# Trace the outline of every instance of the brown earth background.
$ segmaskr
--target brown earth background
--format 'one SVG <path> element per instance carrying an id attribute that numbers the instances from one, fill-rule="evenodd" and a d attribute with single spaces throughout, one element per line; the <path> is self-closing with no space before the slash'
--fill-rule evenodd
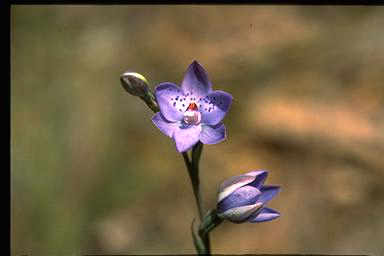
<path id="1" fill-rule="evenodd" d="M 201 163 L 201 177 L 206 209 L 214 207 L 218 185 L 225 179 L 251 170 L 266 169 L 270 171 L 267 183 L 282 185 L 282 193 L 269 204 L 283 215 L 274 221 L 260 224 L 234 224 L 225 222 L 211 233 L 213 253 L 259 253 L 384 254 L 384 7 L 352 6 L 174 5 L 123 6 L 41 5 L 32 6 L 12 5 L 11 12 L 11 247 L 13 255 L 145 254 L 195 253 L 190 232 L 190 223 L 197 215 L 191 188 L 182 158 L 169 138 L 163 135 L 151 122 L 152 113 L 141 100 L 126 93 L 120 85 L 119 76 L 128 69 L 145 74 L 152 87 L 167 80 L 179 84 L 187 67 L 195 59 L 206 68 L 216 90 L 224 90 L 235 97 L 226 120 L 227 138 L 224 142 L 204 147 Z"/>

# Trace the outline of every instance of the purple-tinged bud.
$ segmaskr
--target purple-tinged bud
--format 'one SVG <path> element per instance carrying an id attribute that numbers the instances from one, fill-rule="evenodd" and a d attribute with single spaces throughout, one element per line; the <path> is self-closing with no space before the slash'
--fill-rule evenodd
<path id="1" fill-rule="evenodd" d="M 272 185 L 263 185 L 267 176 L 267 171 L 261 170 L 263 171 L 254 171 L 238 176 L 233 177 L 223 182 L 219 188 L 217 204 L 217 213 L 218 217 L 228 220 L 234 223 L 252 222 L 250 223 L 269 221 L 280 216 L 280 214 L 272 209 L 265 207 L 267 203 L 278 194 L 280 187 Z"/>
<path id="2" fill-rule="evenodd" d="M 120 80 L 123 87 L 126 91 L 132 95 L 141 97 L 145 95 L 148 91 L 148 83 L 145 77 L 142 75 L 138 73 L 132 72 L 125 72 L 125 73 L 121 75 Z"/>

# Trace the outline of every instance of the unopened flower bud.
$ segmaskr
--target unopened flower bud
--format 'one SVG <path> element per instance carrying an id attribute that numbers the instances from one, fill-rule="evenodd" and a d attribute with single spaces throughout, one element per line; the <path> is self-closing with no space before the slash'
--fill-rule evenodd
<path id="1" fill-rule="evenodd" d="M 148 89 L 148 83 L 145 77 L 142 75 L 138 73 L 132 72 L 125 72 L 125 73 L 121 75 L 120 80 L 123 87 L 127 92 L 135 96 L 143 96 L 147 93 Z"/>
<path id="2" fill-rule="evenodd" d="M 217 209 L 219 217 L 230 221 L 236 223 L 250 222 L 253 223 L 268 221 L 272 220 L 280 216 L 280 213 L 264 206 L 279 193 L 280 187 L 273 185 L 264 185 L 264 181 L 267 179 L 268 172 L 264 170 L 260 171 L 254 171 L 241 175 L 233 177 L 222 183 L 219 189 Z"/>

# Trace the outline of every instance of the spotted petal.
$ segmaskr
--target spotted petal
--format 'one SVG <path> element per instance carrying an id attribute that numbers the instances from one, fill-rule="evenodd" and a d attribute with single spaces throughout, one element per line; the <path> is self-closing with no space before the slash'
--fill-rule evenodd
<path id="1" fill-rule="evenodd" d="M 223 91 L 214 91 L 208 95 L 204 98 L 203 98 L 201 102 L 202 104 L 201 108 L 202 118 L 201 122 L 205 124 L 211 125 L 215 125 L 221 122 L 227 113 L 230 107 L 233 97 L 229 94 Z"/>
<path id="2" fill-rule="evenodd" d="M 157 112 L 152 118 L 153 123 L 166 135 L 170 137 L 172 137 L 172 136 L 174 132 L 180 125 L 179 123 L 171 122 L 166 119 L 165 118 L 161 112 Z"/>
<path id="3" fill-rule="evenodd" d="M 184 76 L 183 80 L 181 84 L 182 89 L 187 93 L 194 95 L 197 97 L 204 97 L 212 91 L 211 87 L 212 87 L 211 83 L 205 70 L 197 61 L 194 61 L 188 68 Z"/>
<path id="4" fill-rule="evenodd" d="M 182 89 L 174 84 L 166 82 L 167 83 L 162 83 L 155 87 L 155 96 L 160 108 L 160 110 L 164 117 L 169 121 L 176 122 L 180 122 L 183 116 L 182 113 L 183 109 L 181 107 L 182 102 L 184 93 Z"/>
<path id="5" fill-rule="evenodd" d="M 190 149 L 198 142 L 200 137 L 199 135 L 201 131 L 201 125 L 184 125 L 186 126 L 182 126 L 175 130 L 172 136 L 173 139 L 176 145 L 177 150 L 180 152 L 184 152 Z"/>
<path id="6" fill-rule="evenodd" d="M 202 130 L 200 136 L 200 141 L 205 144 L 215 144 L 225 139 L 226 133 L 226 132 L 224 124 L 218 124 L 214 126 L 203 125 L 202 128 Z"/>
<path id="7" fill-rule="evenodd" d="M 279 217 L 280 215 L 280 213 L 272 209 L 265 207 L 259 212 L 261 213 L 257 213 L 253 216 L 250 216 L 248 220 L 246 220 L 252 223 L 255 223 L 269 221 Z"/>

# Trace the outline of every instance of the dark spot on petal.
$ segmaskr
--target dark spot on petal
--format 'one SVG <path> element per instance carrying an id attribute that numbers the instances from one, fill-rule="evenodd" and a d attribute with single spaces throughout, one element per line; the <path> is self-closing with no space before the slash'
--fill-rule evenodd
<path id="1" fill-rule="evenodd" d="M 185 104 L 182 104 L 183 107 L 185 107 Z"/>

